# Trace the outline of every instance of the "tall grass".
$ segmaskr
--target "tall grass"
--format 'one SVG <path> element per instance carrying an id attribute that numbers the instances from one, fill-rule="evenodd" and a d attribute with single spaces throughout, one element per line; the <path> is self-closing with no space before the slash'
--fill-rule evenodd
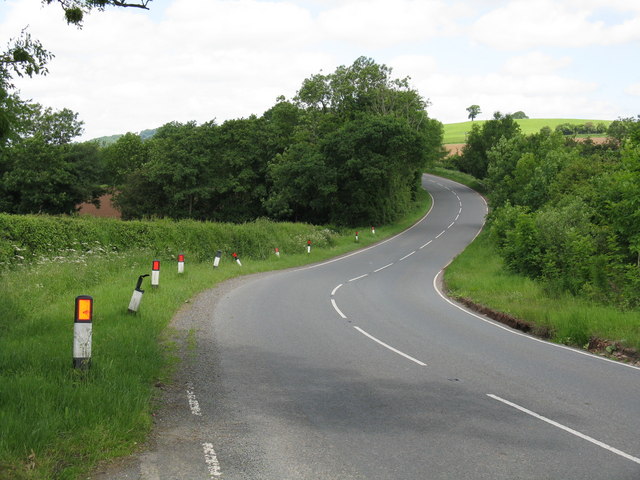
<path id="1" fill-rule="evenodd" d="M 243 274 L 286 268 L 326 259 L 373 243 L 407 228 L 425 213 L 429 199 L 425 192 L 414 211 L 395 224 L 377 227 L 375 236 L 370 233 L 370 226 L 361 227 L 358 244 L 354 238 L 355 229 L 345 230 L 261 221 L 243 226 L 220 226 L 213 224 L 182 225 L 181 234 L 175 233 L 176 222 L 159 222 L 167 226 L 168 234 L 157 225 L 133 224 L 139 235 L 151 232 L 156 241 L 147 247 L 118 245 L 111 235 L 97 240 L 85 231 L 84 236 L 67 238 L 76 248 L 63 248 L 64 254 L 52 252 L 46 257 L 37 245 L 17 244 L 18 238 L 12 236 L 8 242 L 22 260 L 8 261 L 0 275 L 0 449 L 0 479 L 74 479 L 84 477 L 98 461 L 129 453 L 149 434 L 156 393 L 154 384 L 171 380 L 174 340 L 167 326 L 177 310 L 194 295 L 226 279 Z M 94 299 L 92 358 L 91 368 L 85 372 L 73 370 L 72 362 L 74 298 L 79 295 L 91 295 Z M 127 314 L 127 306 L 138 276 L 149 272 L 153 258 L 161 259 L 160 285 L 156 290 L 144 284 L 145 293 L 138 314 Z M 185 274 L 177 274 L 177 252 L 186 254 Z M 214 269 L 211 262 L 218 248 L 226 251 L 219 267 Z M 242 268 L 229 259 L 230 251 L 238 251 L 242 260 Z M 314 242 L 311 254 L 306 253 L 307 238 Z M 215 243 L 207 229 L 215 230 L 220 239 Z M 92 226 L 102 224 L 96 220 L 78 220 Z M 276 245 L 282 251 L 279 259 L 272 251 Z M 107 220 L 105 228 L 123 229 L 125 224 L 112 227 Z M 26 222 L 33 228 L 36 220 Z"/>

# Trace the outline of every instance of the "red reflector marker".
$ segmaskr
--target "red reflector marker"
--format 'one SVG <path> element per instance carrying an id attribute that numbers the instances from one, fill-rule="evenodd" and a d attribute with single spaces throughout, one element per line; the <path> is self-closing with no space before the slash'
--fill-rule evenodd
<path id="1" fill-rule="evenodd" d="M 154 260 L 152 264 L 151 286 L 155 288 L 159 286 L 160 260 Z"/>

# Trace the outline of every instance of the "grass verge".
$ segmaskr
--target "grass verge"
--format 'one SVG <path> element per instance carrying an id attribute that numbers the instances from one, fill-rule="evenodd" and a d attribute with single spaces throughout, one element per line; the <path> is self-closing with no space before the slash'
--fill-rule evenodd
<path id="1" fill-rule="evenodd" d="M 374 243 L 404 230 L 424 215 L 429 208 L 430 196 L 422 192 L 414 211 L 395 224 L 378 227 L 374 236 L 369 227 L 333 231 L 322 248 L 313 243 L 310 255 L 306 251 L 306 237 L 290 244 L 296 247 L 281 248 L 281 256 L 262 257 L 263 246 L 256 246 L 256 255 L 244 254 L 241 268 L 226 254 L 217 270 L 212 267 L 212 257 L 203 262 L 186 258 L 185 273 L 178 275 L 174 253 L 168 252 L 163 242 L 162 252 L 141 249 L 96 255 L 72 254 L 39 264 L 13 266 L 0 274 L 0 398 L 0 480 L 84 478 L 99 461 L 131 453 L 146 437 L 151 428 L 156 396 L 154 385 L 169 382 L 175 364 L 174 343 L 167 325 L 180 307 L 198 293 L 232 277 L 259 272 L 288 268 L 324 260 Z M 92 295 L 94 300 L 92 367 L 85 373 L 72 369 L 73 319 L 74 298 L 79 295 Z M 163 261 L 159 287 L 153 290 L 145 280 L 141 310 L 135 315 L 127 314 L 127 306 L 138 275 L 150 272 L 151 261 L 158 256 Z M 279 235 L 297 237 L 301 234 L 290 225 L 282 225 L 290 232 Z M 359 230 L 359 242 L 355 243 L 355 230 Z M 271 223 L 269 229 L 279 228 Z"/>
<path id="2" fill-rule="evenodd" d="M 445 271 L 444 280 L 449 295 L 475 307 L 483 307 L 490 311 L 497 313 L 497 317 L 506 317 L 506 323 L 520 322 L 520 328 L 549 339 L 555 342 L 587 349 L 623 360 L 638 362 L 637 354 L 640 350 L 640 313 L 636 311 L 621 311 L 612 307 L 597 304 L 568 294 L 551 291 L 546 284 L 509 272 L 485 231 L 474 242 L 457 257 Z M 473 186 L 473 181 L 457 172 L 438 169 L 433 173 Z"/>

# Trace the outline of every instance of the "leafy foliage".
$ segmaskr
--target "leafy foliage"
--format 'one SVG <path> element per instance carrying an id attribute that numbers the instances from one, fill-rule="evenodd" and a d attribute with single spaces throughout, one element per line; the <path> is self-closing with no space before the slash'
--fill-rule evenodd
<path id="1" fill-rule="evenodd" d="M 471 131 L 468 136 L 466 145 L 463 149 L 462 155 L 459 157 L 457 166 L 462 172 L 470 174 L 477 178 L 482 179 L 486 178 L 489 161 L 488 158 L 488 153 L 498 142 L 503 137 L 508 139 L 514 136 L 520 132 L 519 124 L 509 115 L 503 115 L 499 112 L 495 112 L 492 120 L 486 122 L 481 126 L 474 124 Z"/>
<path id="2" fill-rule="evenodd" d="M 564 291 L 624 307 L 635 308 L 640 306 L 640 295 L 637 288 L 640 276 L 640 145 L 633 135 L 639 124 L 629 119 L 621 145 L 617 141 L 600 145 L 565 140 L 560 132 L 545 131 L 527 137 L 518 134 L 508 139 L 504 136 L 486 153 L 489 163 L 486 181 L 493 210 L 491 216 L 491 235 L 507 265 L 513 271 L 545 281 L 551 290 Z"/>
<path id="3" fill-rule="evenodd" d="M 427 103 L 408 85 L 408 79 L 391 79 L 391 69 L 362 56 L 349 67 L 341 66 L 333 74 L 312 76 L 304 81 L 293 102 L 279 98 L 276 104 L 261 116 L 227 121 L 220 126 L 211 121 L 202 125 L 171 123 L 162 127 L 147 141 L 122 137 L 115 144 L 104 149 L 107 169 L 120 192 L 116 200 L 125 218 L 139 218 L 147 216 L 242 222 L 264 216 L 278 219 L 337 224 L 379 223 L 393 220 L 405 212 L 415 195 L 423 167 L 441 155 L 442 124 L 428 117 L 425 110 Z"/>

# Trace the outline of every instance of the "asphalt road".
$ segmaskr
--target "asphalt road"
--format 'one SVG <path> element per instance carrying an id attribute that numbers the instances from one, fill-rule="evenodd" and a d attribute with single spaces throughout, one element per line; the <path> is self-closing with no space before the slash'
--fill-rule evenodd
<path id="1" fill-rule="evenodd" d="M 239 280 L 200 297 L 189 311 L 183 312 L 181 322 L 197 333 L 198 345 L 191 353 L 178 385 L 166 394 L 171 399 L 159 417 L 154 439 L 138 457 L 98 478 L 191 479 L 505 479 L 640 479 L 640 370 L 529 337 L 453 305 L 437 291 L 437 277 L 442 268 L 473 239 L 482 226 L 487 206 L 481 197 L 463 185 L 427 175 L 422 181 L 435 200 L 431 212 L 412 229 L 372 248 L 327 263 Z"/>

